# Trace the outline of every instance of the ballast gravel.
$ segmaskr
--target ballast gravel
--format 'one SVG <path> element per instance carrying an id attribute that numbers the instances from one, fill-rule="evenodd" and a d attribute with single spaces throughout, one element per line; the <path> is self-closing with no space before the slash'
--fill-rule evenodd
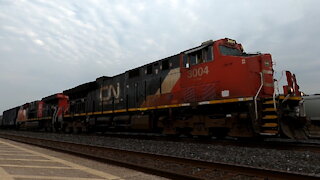
<path id="1" fill-rule="evenodd" d="M 85 135 L 65 134 L 25 132 L 18 132 L 23 133 L 23 136 L 32 137 L 36 136 L 45 139 L 53 140 L 58 139 L 67 142 L 71 142 L 111 148 L 141 152 L 147 152 L 156 154 L 173 156 L 198 160 L 223 163 L 244 165 L 262 168 L 273 169 L 320 176 L 320 154 L 315 152 L 303 151 L 268 149 L 252 147 L 225 145 L 205 144 L 168 141 L 144 140 L 143 139 L 129 138 L 110 137 L 91 135 Z M 6 134 L 11 133 L 16 134 L 17 132 L 12 132 L 8 131 Z"/>

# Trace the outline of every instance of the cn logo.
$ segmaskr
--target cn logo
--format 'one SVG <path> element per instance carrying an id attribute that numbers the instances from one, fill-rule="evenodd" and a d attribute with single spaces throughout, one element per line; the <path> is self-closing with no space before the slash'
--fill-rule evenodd
<path id="1" fill-rule="evenodd" d="M 111 99 L 113 96 L 116 99 L 118 99 L 120 94 L 120 85 L 121 84 L 117 83 L 115 88 L 113 85 L 106 85 L 101 87 L 100 90 L 100 99 L 103 101 L 107 101 Z"/>

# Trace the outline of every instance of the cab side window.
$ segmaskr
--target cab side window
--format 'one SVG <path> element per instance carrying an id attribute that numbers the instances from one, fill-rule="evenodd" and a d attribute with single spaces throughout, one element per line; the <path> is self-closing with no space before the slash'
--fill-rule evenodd
<path id="1" fill-rule="evenodd" d="M 209 47 L 204 48 L 202 51 L 204 59 L 204 62 L 208 62 L 213 60 L 213 47 L 211 46 L 207 46 Z"/>
<path id="2" fill-rule="evenodd" d="M 185 54 L 183 56 L 183 67 L 184 67 L 188 68 L 189 64 L 188 60 L 188 56 L 189 55 Z"/>
<path id="3" fill-rule="evenodd" d="M 192 65 L 199 64 L 197 62 L 200 60 L 198 59 L 202 59 L 201 58 L 200 54 L 196 53 L 191 53 L 193 54 L 189 54 L 190 65 Z"/>
<path id="4" fill-rule="evenodd" d="M 183 63 L 184 67 L 186 67 L 194 65 L 211 61 L 214 59 L 213 54 L 213 47 L 211 46 L 207 46 L 205 47 L 195 51 L 190 52 L 184 55 L 183 59 Z"/>

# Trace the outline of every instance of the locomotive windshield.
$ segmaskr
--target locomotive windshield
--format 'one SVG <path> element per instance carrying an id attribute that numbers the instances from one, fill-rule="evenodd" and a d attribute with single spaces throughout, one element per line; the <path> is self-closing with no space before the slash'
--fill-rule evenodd
<path id="1" fill-rule="evenodd" d="M 229 47 L 221 45 L 219 47 L 220 52 L 222 55 L 231 56 L 242 56 L 243 54 L 241 51 L 241 50 L 234 48 Z"/>

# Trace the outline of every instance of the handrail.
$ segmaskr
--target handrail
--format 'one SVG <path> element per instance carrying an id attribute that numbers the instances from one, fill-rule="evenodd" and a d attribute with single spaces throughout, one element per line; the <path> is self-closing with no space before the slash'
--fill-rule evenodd
<path id="1" fill-rule="evenodd" d="M 275 81 L 277 82 L 274 82 L 274 86 L 273 99 L 273 103 L 275 111 L 277 110 L 276 103 L 275 98 L 276 100 L 275 96 L 276 98 L 276 89 L 278 89 L 278 83 L 276 79 Z M 278 93 L 279 95 L 279 92 Z"/>
<path id="2" fill-rule="evenodd" d="M 59 108 L 58 107 L 54 107 L 55 110 L 53 114 L 53 118 L 51 124 L 52 122 L 52 126 L 55 122 L 56 124 L 58 113 Z"/>
<path id="3" fill-rule="evenodd" d="M 256 121 L 258 119 L 258 115 L 257 104 L 257 97 L 259 94 L 264 84 L 263 79 L 263 74 L 264 73 L 260 72 L 261 80 L 261 84 L 254 98 L 255 109 Z"/>

